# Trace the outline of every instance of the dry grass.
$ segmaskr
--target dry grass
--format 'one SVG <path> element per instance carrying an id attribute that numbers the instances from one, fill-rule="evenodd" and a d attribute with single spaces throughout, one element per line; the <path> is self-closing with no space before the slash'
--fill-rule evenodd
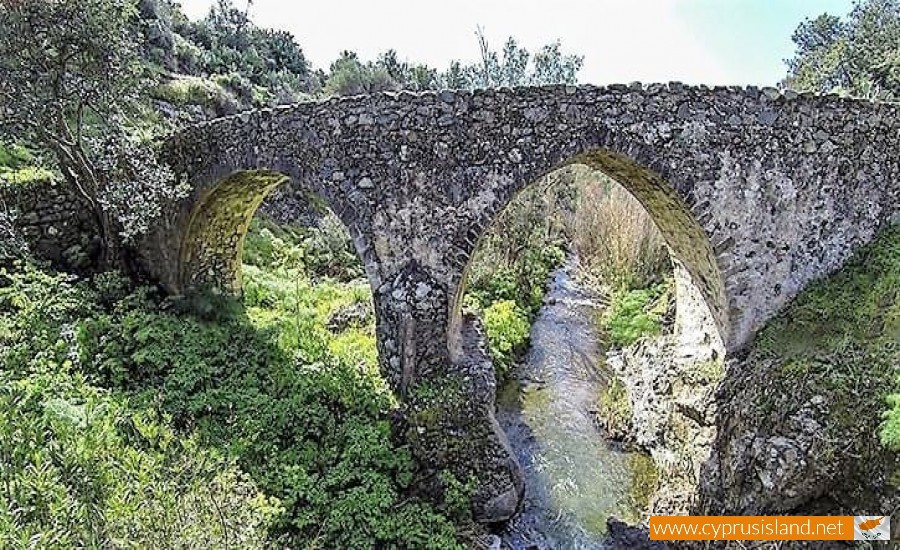
<path id="1" fill-rule="evenodd" d="M 581 177 L 578 183 L 578 198 L 570 223 L 573 246 L 580 258 L 585 276 L 615 290 L 647 287 L 660 279 L 660 275 L 670 271 L 668 252 L 663 238 L 649 214 L 639 202 L 621 186 L 599 173 L 594 172 Z"/>

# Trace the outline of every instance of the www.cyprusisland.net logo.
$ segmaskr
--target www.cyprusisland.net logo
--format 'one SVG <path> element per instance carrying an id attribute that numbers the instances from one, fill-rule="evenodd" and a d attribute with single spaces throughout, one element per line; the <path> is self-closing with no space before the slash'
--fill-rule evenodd
<path id="1" fill-rule="evenodd" d="M 868 541 L 879 540 L 890 540 L 890 516 L 854 516 L 854 540 L 864 540 Z"/>

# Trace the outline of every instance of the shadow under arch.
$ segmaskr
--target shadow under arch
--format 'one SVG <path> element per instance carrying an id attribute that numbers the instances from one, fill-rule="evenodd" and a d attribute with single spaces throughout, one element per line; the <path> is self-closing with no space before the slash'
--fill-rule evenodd
<path id="1" fill-rule="evenodd" d="M 213 287 L 239 295 L 242 285 L 242 261 L 245 238 L 252 220 L 262 204 L 273 191 L 292 182 L 301 186 L 304 192 L 322 198 L 329 211 L 336 212 L 330 202 L 323 195 L 284 172 L 260 169 L 234 171 L 204 188 L 187 217 L 186 227 L 180 242 L 178 257 L 178 288 L 182 290 L 201 287 Z M 363 240 L 362 234 L 338 216 L 341 223 L 351 236 L 356 254 L 362 260 L 371 288 L 378 275 L 373 262 L 366 260 L 371 249 Z"/>
<path id="2" fill-rule="evenodd" d="M 462 300 L 474 253 L 496 219 L 522 192 L 546 176 L 570 165 L 582 165 L 606 175 L 627 191 L 644 207 L 659 230 L 668 247 L 675 279 L 676 318 L 675 335 L 679 344 L 693 346 L 698 344 L 708 348 L 709 359 L 722 358 L 729 343 L 729 314 L 724 279 L 718 267 L 714 250 L 707 234 L 673 186 L 663 176 L 630 157 L 605 147 L 590 147 L 543 171 L 536 171 L 536 175 L 520 174 L 514 178 L 507 177 L 498 194 L 498 199 L 482 216 L 476 239 L 470 242 L 469 256 L 455 289 L 448 331 L 448 340 L 451 356 L 458 360 L 462 354 Z"/>

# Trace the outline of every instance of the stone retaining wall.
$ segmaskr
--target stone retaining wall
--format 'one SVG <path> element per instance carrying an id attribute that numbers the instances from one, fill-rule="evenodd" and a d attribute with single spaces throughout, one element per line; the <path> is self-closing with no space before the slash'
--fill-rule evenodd
<path id="1" fill-rule="evenodd" d="M 31 254 L 37 258 L 50 262 L 53 267 L 66 270 L 83 271 L 91 269 L 100 253 L 99 232 L 90 208 L 64 185 L 52 180 L 41 180 L 22 184 L 13 184 L 0 181 L 0 199 L 12 216 L 14 226 L 24 239 Z"/>

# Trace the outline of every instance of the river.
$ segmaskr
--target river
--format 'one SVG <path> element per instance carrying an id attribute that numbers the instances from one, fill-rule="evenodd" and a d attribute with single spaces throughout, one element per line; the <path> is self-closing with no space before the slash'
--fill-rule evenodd
<path id="1" fill-rule="evenodd" d="M 603 306 L 572 279 L 573 260 L 554 273 L 545 302 L 532 327 L 530 348 L 523 361 L 499 392 L 497 417 L 525 471 L 526 494 L 522 512 L 499 533 L 505 545 L 518 550 L 535 548 L 568 549 L 606 548 L 606 521 L 611 515 L 628 522 L 639 521 L 647 500 L 639 488 L 646 482 L 641 473 L 649 469 L 650 459 L 646 455 L 625 451 L 618 445 L 603 438 L 594 419 L 598 398 L 612 376 L 604 366 L 604 353 L 599 344 L 597 317 Z"/>

